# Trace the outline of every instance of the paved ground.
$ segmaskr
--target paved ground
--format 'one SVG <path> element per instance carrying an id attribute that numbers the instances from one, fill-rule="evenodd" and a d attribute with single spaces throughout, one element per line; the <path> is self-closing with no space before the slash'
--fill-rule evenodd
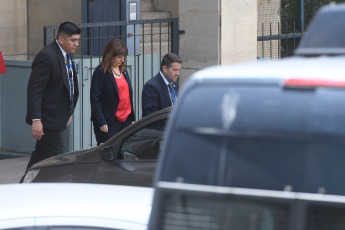
<path id="1" fill-rule="evenodd" d="M 0 184 L 13 183 L 18 183 L 23 175 L 30 157 L 17 157 L 19 158 L 6 159 L 0 160 Z"/>

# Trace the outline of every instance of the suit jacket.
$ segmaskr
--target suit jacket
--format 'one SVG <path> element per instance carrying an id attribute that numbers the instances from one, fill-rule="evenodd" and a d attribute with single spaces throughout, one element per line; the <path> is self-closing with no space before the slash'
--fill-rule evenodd
<path id="1" fill-rule="evenodd" d="M 161 76 L 159 72 L 158 74 L 148 81 L 145 84 L 143 88 L 142 95 L 142 117 L 143 117 L 149 114 L 165 108 L 168 107 L 172 106 L 172 104 L 168 88 Z M 174 86 L 176 91 L 176 96 L 177 94 L 177 90 L 175 86 L 174 84 Z"/>
<path id="2" fill-rule="evenodd" d="M 32 64 L 32 70 L 28 84 L 27 91 L 27 108 L 26 121 L 30 126 L 32 123 L 32 119 L 41 119 L 44 129 L 57 131 L 65 129 L 70 116 L 71 116 L 70 107 L 71 103 L 69 89 L 69 80 L 63 55 L 56 41 L 54 41 L 40 51 L 35 58 Z M 79 93 L 77 75 L 73 55 L 72 57 L 72 62 L 74 85 L 74 100 L 73 109 L 74 109 L 78 99 Z"/>
<path id="3" fill-rule="evenodd" d="M 90 96 L 91 108 L 91 120 L 95 122 L 100 127 L 106 124 L 110 125 L 117 121 L 115 118 L 115 116 L 119 103 L 119 93 L 117 83 L 112 73 L 106 72 L 105 74 L 103 69 L 100 64 L 95 70 L 92 77 L 91 84 Z M 124 70 L 123 74 L 128 84 L 130 96 L 131 107 L 132 111 L 129 117 L 135 122 L 135 116 L 133 104 L 133 91 L 130 79 L 127 70 Z"/>

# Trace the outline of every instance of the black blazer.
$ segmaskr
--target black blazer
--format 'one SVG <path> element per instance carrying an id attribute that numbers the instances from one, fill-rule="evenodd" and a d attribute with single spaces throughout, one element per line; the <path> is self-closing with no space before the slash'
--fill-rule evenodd
<path id="1" fill-rule="evenodd" d="M 159 72 L 158 74 L 148 81 L 145 84 L 143 88 L 142 95 L 142 117 L 159 110 L 172 106 L 172 104 L 168 88 L 161 76 Z M 177 90 L 175 86 L 174 84 L 174 86 L 176 90 L 176 96 L 177 94 Z"/>
<path id="2" fill-rule="evenodd" d="M 26 121 L 30 126 L 32 123 L 32 119 L 41 119 L 44 129 L 57 131 L 65 129 L 70 116 L 71 116 L 70 109 L 69 82 L 63 55 L 56 41 L 54 41 L 40 51 L 35 58 L 32 64 L 32 70 L 28 84 L 27 91 L 27 108 Z M 78 99 L 79 93 L 77 75 L 73 55 L 72 57 L 72 61 L 74 85 L 74 103 L 73 107 L 74 109 Z"/>
<path id="3" fill-rule="evenodd" d="M 119 95 L 118 88 L 114 75 L 108 72 L 104 73 L 103 69 L 100 64 L 95 70 L 92 77 L 91 84 L 90 96 L 91 108 L 91 120 L 95 122 L 98 127 L 100 127 L 106 124 L 109 126 L 117 119 L 114 119 L 119 103 Z M 134 121 L 135 121 L 135 115 L 133 105 L 133 91 L 130 79 L 127 70 L 124 70 L 123 74 L 128 84 L 130 96 L 131 106 L 132 113 L 128 117 Z"/>

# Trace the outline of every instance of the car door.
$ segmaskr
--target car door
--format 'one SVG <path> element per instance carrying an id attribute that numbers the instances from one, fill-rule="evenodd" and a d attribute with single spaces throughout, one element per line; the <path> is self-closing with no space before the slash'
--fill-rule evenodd
<path id="1" fill-rule="evenodd" d="M 140 128 L 135 127 L 125 134 L 123 138 L 120 138 L 113 143 L 113 151 L 115 151 L 116 159 L 112 161 L 103 160 L 100 162 L 92 183 L 95 183 L 129 185 L 151 187 L 152 185 L 154 174 L 160 149 L 163 139 L 163 135 L 167 119 L 167 114 L 159 118 L 155 117 L 155 119 L 146 120 L 145 124 L 138 125 Z"/>

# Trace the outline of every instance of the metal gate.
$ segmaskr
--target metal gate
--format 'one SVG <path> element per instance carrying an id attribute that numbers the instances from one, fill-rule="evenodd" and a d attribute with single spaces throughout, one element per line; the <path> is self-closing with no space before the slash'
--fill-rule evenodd
<path id="1" fill-rule="evenodd" d="M 290 0 L 268 1 L 258 1 L 258 22 L 257 29 L 258 27 L 257 48 L 257 59 L 278 59 L 293 55 L 296 48 L 304 32 L 308 27 L 309 23 L 319 8 L 324 5 L 338 3 L 344 3 L 345 0 Z"/>
<path id="2" fill-rule="evenodd" d="M 75 60 L 79 83 L 80 95 L 73 118 L 71 125 L 64 132 L 64 142 L 66 151 L 71 151 L 88 148 L 96 146 L 95 139 L 91 120 L 90 89 L 91 78 L 94 70 L 99 64 L 101 60 L 103 51 L 108 41 L 114 38 L 120 38 L 126 43 L 129 50 L 129 54 L 126 60 L 127 69 L 131 78 L 134 95 L 134 108 L 137 120 L 141 118 L 141 94 L 144 83 L 159 72 L 161 59 L 166 53 L 171 52 L 178 54 L 179 47 L 178 28 L 178 18 L 170 18 L 168 19 L 138 20 L 128 22 L 122 21 L 114 22 L 92 23 L 78 24 L 81 29 L 81 36 L 79 46 L 75 56 Z M 44 33 L 46 45 L 55 40 L 59 25 L 45 27 Z"/>

